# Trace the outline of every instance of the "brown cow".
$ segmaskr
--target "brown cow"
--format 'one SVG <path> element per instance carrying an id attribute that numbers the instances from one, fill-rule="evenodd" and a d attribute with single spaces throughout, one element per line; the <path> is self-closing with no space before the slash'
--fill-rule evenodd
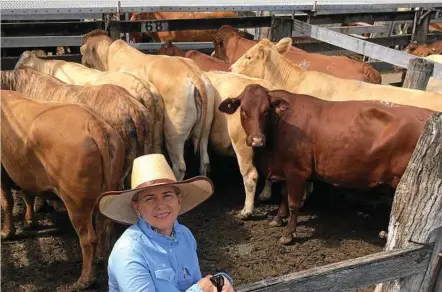
<path id="1" fill-rule="evenodd" d="M 272 180 L 285 180 L 288 188 L 288 203 L 290 214 L 288 226 L 279 242 L 285 244 L 291 242 L 295 231 L 298 212 L 304 202 L 306 180 L 316 178 L 336 186 L 359 189 L 385 185 L 395 188 L 403 175 L 425 123 L 434 111 L 408 106 L 402 106 L 394 104 L 387 105 L 377 101 L 348 101 L 336 102 L 326 101 L 307 95 L 293 94 L 283 90 L 270 91 L 259 85 L 248 85 L 239 97 L 223 100 L 218 109 L 227 114 L 232 114 L 240 107 L 241 123 L 247 135 L 246 144 L 257 150 L 254 155 L 263 160 Z"/>
<path id="2" fill-rule="evenodd" d="M 442 23 L 438 22 L 440 23 L 430 23 L 429 26 L 429 31 L 432 32 L 442 32 Z"/>
<path id="3" fill-rule="evenodd" d="M 171 31 L 163 31 L 150 33 L 132 32 L 130 37 L 133 42 L 138 43 L 144 41 L 144 37 L 150 37 L 155 42 L 175 41 L 176 42 L 198 42 L 213 41 L 216 32 L 215 28 L 210 30 L 193 30 Z M 136 13 L 131 14 L 130 21 L 162 20 L 177 19 L 191 19 L 214 18 L 218 18 L 237 17 L 239 13 L 226 11 L 224 12 L 158 12 Z"/>
<path id="4" fill-rule="evenodd" d="M 441 40 L 428 44 L 423 44 L 411 43 L 403 50 L 406 52 L 413 55 L 417 56 L 424 57 L 435 54 L 437 55 L 442 54 L 442 40 Z"/>
<path id="5" fill-rule="evenodd" d="M 161 46 L 158 52 L 159 55 L 177 56 L 184 57 L 194 60 L 200 69 L 204 71 L 225 71 L 225 72 L 229 71 L 230 64 L 213 57 L 207 55 L 200 52 L 196 50 L 190 50 L 186 52 L 183 51 L 179 48 L 174 45 L 169 41 Z"/>
<path id="6" fill-rule="evenodd" d="M 95 279 L 94 257 L 96 253 L 97 241 L 100 248 L 106 235 L 103 224 L 105 219 L 97 212 L 96 231 L 93 226 L 94 209 L 97 198 L 104 192 L 118 189 L 124 158 L 124 144 L 117 132 L 86 106 L 78 104 L 69 104 L 31 100 L 16 91 L 1 90 L 1 165 L 1 190 L 4 225 L 2 229 L 2 239 L 11 238 L 15 233 L 12 211 L 14 203 L 11 189 L 21 189 L 26 203 L 26 224 L 35 225 L 32 207 L 34 196 L 47 196 L 55 193 L 64 203 L 73 226 L 79 237 L 82 254 L 82 268 L 81 275 L 74 286 L 78 289 L 85 289 L 94 283 Z"/>
<path id="7" fill-rule="evenodd" d="M 342 56 L 330 56 L 319 54 L 309 53 L 293 46 L 291 46 L 289 51 L 284 55 L 290 60 L 306 70 L 311 71 L 317 71 L 341 78 L 358 80 L 370 83 L 380 84 L 382 80 L 379 72 L 374 69 L 368 64 Z M 231 27 L 226 25 L 221 27 L 217 34 L 214 42 L 215 48 L 215 57 L 219 59 L 233 64 L 249 49 L 258 43 L 257 41 L 249 40 L 242 37 L 235 33 Z"/>
<path id="8" fill-rule="evenodd" d="M 120 184 L 129 183 L 132 162 L 136 157 L 148 152 L 149 136 L 147 132 L 148 126 L 148 114 L 147 109 L 136 100 L 124 89 L 118 86 L 109 84 L 101 85 L 92 85 L 82 86 L 67 84 L 49 75 L 41 73 L 32 69 L 16 69 L 18 70 L 1 71 L 1 88 L 20 92 L 29 98 L 51 101 L 85 104 L 95 111 L 99 116 L 119 133 L 124 142 L 126 151 L 124 169 Z"/>

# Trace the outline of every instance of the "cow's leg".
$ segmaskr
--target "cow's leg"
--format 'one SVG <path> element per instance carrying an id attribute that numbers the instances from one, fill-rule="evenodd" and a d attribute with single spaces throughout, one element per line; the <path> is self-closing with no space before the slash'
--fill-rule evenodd
<path id="1" fill-rule="evenodd" d="M 2 208 L 4 215 L 4 222 L 1 234 L 2 239 L 8 239 L 15 235 L 16 231 L 14 224 L 13 217 L 13 212 L 14 200 L 12 195 L 11 188 L 2 181 L 1 186 L 1 190 Z M 3 180 L 3 175 L 2 178 Z"/>
<path id="2" fill-rule="evenodd" d="M 210 172 L 210 162 L 208 152 L 208 144 L 210 128 L 203 135 L 201 139 L 200 148 L 199 146 L 200 167 L 199 171 L 200 175 L 207 176 L 207 173 Z M 198 136 L 196 133 L 192 135 L 193 145 L 194 143 L 194 149 L 196 149 L 198 141 Z"/>
<path id="3" fill-rule="evenodd" d="M 273 219 L 269 222 L 269 226 L 273 227 L 282 226 L 282 219 L 287 217 L 289 215 L 288 198 L 287 184 L 283 183 L 281 187 L 281 202 L 276 216 L 272 218 Z"/>
<path id="4" fill-rule="evenodd" d="M 298 174 L 290 173 L 286 175 L 287 180 L 288 202 L 289 211 L 290 213 L 288 223 L 283 235 L 279 240 L 279 243 L 283 244 L 287 244 L 291 242 L 296 231 L 297 222 L 297 218 L 299 211 L 303 204 L 306 194 L 305 181 L 304 177 L 303 177 Z"/>
<path id="5" fill-rule="evenodd" d="M 180 141 L 177 141 L 172 145 L 167 144 L 167 148 L 172 165 L 172 169 L 176 177 L 177 181 L 182 181 L 184 178 L 186 171 L 186 166 L 184 158 L 184 140 Z"/>
<path id="6" fill-rule="evenodd" d="M 26 207 L 25 221 L 27 225 L 27 228 L 34 228 L 37 226 L 37 222 L 35 216 L 33 206 L 34 208 L 34 204 L 35 194 L 26 191 L 22 191 L 22 196 L 25 203 Z"/>
<path id="7" fill-rule="evenodd" d="M 59 200 L 52 200 L 51 202 L 52 206 L 56 212 L 66 212 L 67 210 L 65 206 L 64 205 L 63 201 Z"/>
<path id="8" fill-rule="evenodd" d="M 246 195 L 244 207 L 238 215 L 238 219 L 244 220 L 248 218 L 252 215 L 254 208 L 254 200 L 258 178 L 258 174 L 257 170 L 253 165 L 253 150 L 249 147 L 245 145 L 244 140 L 239 139 L 237 140 L 232 140 L 232 145 L 236 154 L 237 159 L 240 170 L 243 177 L 243 181 L 245 189 L 245 195 Z"/>
<path id="9" fill-rule="evenodd" d="M 68 203 L 65 204 L 69 217 L 76 232 L 79 237 L 82 254 L 82 270 L 80 278 L 77 281 L 74 286 L 75 289 L 83 290 L 91 286 L 96 281 L 95 276 L 94 258 L 97 242 L 97 236 L 93 227 L 92 218 L 93 220 L 93 203 L 88 203 L 76 205 Z"/>
<path id="10" fill-rule="evenodd" d="M 262 201 L 267 201 L 271 198 L 272 192 L 272 185 L 270 181 L 266 179 L 265 180 L 265 184 L 262 192 L 259 196 L 259 200 Z"/>
<path id="11" fill-rule="evenodd" d="M 47 201 L 44 199 L 40 197 L 35 197 L 33 207 L 34 212 L 40 212 L 43 208 L 43 207 L 47 206 Z"/>

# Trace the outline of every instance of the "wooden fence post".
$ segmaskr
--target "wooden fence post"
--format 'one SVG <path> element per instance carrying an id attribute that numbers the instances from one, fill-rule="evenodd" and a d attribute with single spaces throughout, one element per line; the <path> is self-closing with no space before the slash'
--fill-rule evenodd
<path id="1" fill-rule="evenodd" d="M 278 42 L 283 38 L 292 36 L 293 26 L 293 22 L 292 18 L 288 17 L 272 17 L 272 22 L 270 30 L 270 40 L 273 42 Z"/>
<path id="2" fill-rule="evenodd" d="M 434 114 L 427 122 L 414 151 L 407 168 L 396 190 L 389 223 L 387 244 L 385 250 L 390 251 L 394 249 L 422 245 L 434 245 L 433 252 L 430 258 L 426 272 L 397 280 L 376 285 L 375 292 L 424 292 L 434 291 L 441 259 L 439 255 L 442 251 L 442 112 Z"/>
<path id="3" fill-rule="evenodd" d="M 426 90 L 427 85 L 430 78 L 433 72 L 434 67 L 434 63 L 430 61 L 423 59 L 419 58 L 415 58 L 410 60 L 408 66 L 406 74 L 404 79 L 403 86 L 405 88 L 417 89 L 422 90 Z"/>

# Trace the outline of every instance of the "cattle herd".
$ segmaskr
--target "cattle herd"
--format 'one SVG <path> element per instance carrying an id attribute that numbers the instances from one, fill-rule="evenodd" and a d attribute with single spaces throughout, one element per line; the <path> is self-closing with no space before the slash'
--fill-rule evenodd
<path id="1" fill-rule="evenodd" d="M 77 288 L 87 288 L 94 280 L 94 258 L 107 233 L 106 220 L 96 213 L 95 203 L 100 194 L 106 191 L 129 188 L 132 163 L 136 157 L 151 153 L 165 153 L 177 179 L 182 180 L 186 174 L 184 151 L 186 141 L 190 139 L 199 158 L 199 174 L 210 176 L 209 146 L 219 155 L 236 156 L 244 182 L 245 204 L 238 217 L 245 219 L 252 215 L 259 170 L 266 178 L 261 198 L 271 197 L 271 182 L 285 182 L 278 214 L 268 223 L 272 226 L 281 226 L 283 218 L 288 217 L 288 224 L 279 241 L 283 245 L 292 242 L 296 231 L 297 216 L 308 192 L 308 184 L 317 179 L 340 187 L 363 189 L 384 185 L 394 188 L 398 185 L 426 122 L 433 113 L 442 111 L 442 93 L 381 85 L 381 74 L 366 63 L 345 57 L 309 53 L 292 46 L 292 38 L 284 38 L 275 44 L 267 40 L 255 41 L 244 38 L 241 33 L 229 26 L 222 26 L 214 35 L 215 50 L 211 57 L 196 51 L 183 52 L 170 41 L 165 42 L 157 55 L 145 54 L 121 40 L 112 40 L 104 30 L 94 30 L 84 36 L 81 48 L 82 64 L 39 58 L 34 51 L 25 51 L 13 70 L 1 71 L 2 106 L 1 117 L 2 206 L 4 214 L 3 239 L 11 238 L 15 233 L 12 211 L 13 205 L 12 189 L 19 189 L 26 205 L 25 223 L 35 226 L 34 207 L 35 196 L 56 202 L 66 209 L 79 237 L 83 260 L 81 275 L 76 284 Z"/>

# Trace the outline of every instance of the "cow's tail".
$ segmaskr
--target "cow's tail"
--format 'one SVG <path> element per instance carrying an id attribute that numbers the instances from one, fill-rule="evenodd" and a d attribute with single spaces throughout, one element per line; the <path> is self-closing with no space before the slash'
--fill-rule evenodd
<path id="1" fill-rule="evenodd" d="M 382 80 L 382 78 L 381 74 L 370 65 L 366 63 L 364 63 L 363 66 L 363 72 L 368 78 L 370 82 L 370 83 L 377 84 L 381 84 Z"/>
<path id="2" fill-rule="evenodd" d="M 93 138 L 100 152 L 101 156 L 103 177 L 102 192 L 121 189 L 120 182 L 122 172 L 124 155 L 124 143 L 120 136 L 115 131 L 115 135 L 109 132 L 98 123 L 92 120 L 89 124 L 89 131 Z M 103 215 L 98 210 L 98 206 L 96 205 L 94 210 L 95 224 L 95 229 L 97 236 L 97 240 L 96 257 L 103 257 L 106 266 L 113 242 L 117 237 L 115 223 Z"/>
<path id="3" fill-rule="evenodd" d="M 193 72 L 188 76 L 195 87 L 194 93 L 194 97 L 197 110 L 199 103 L 201 110 L 201 127 L 200 132 L 198 137 L 198 141 L 195 149 L 195 153 L 199 152 L 201 145 L 202 136 L 204 133 L 207 117 L 208 104 L 207 91 L 204 83 L 200 76 Z M 194 131 L 195 127 L 191 130 Z"/>
<path id="4" fill-rule="evenodd" d="M 152 144 L 151 133 L 149 133 L 149 125 L 150 127 L 149 114 L 147 108 L 142 105 L 139 101 L 133 99 L 131 100 L 132 104 L 130 110 L 131 119 L 133 124 L 135 128 L 138 145 L 137 150 L 136 157 L 146 154 L 152 153 Z"/>

